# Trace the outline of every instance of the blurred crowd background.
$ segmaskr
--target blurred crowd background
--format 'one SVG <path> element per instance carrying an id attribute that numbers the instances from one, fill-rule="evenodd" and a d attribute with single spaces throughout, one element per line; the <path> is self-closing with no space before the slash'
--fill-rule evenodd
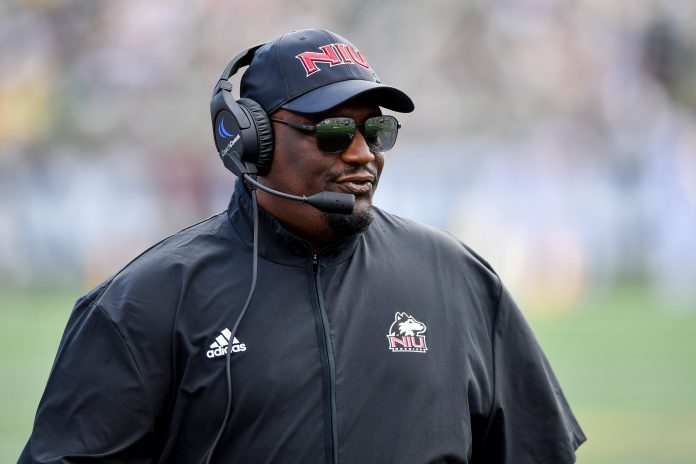
<path id="1" fill-rule="evenodd" d="M 389 155 L 376 203 L 391 211 L 450 230 L 487 258 L 530 309 L 562 312 L 584 295 L 628 280 L 642 283 L 666 300 L 665 307 L 696 310 L 696 24 L 696 7 L 691 0 L 449 0 L 434 2 L 394 0 L 295 1 L 71 0 L 3 1 L 0 10 L 0 277 L 6 286 L 91 285 L 106 277 L 151 243 L 225 207 L 234 180 L 215 157 L 208 112 L 209 94 L 224 65 L 237 51 L 294 29 L 321 25 L 347 37 L 361 49 L 384 81 L 399 86 L 413 97 L 417 110 L 400 118 L 404 126 L 396 147 Z"/>
<path id="2" fill-rule="evenodd" d="M 541 310 L 564 310 L 584 294 L 627 280 L 643 282 L 675 307 L 695 309 L 696 257 L 696 7 L 691 0 L 590 0 L 558 2 L 549 0 L 351 1 L 170 1 L 29 0 L 4 2 L 0 8 L 0 277 L 11 285 L 97 283 L 154 241 L 225 207 L 234 181 L 217 160 L 211 138 L 208 105 L 211 90 L 224 65 L 237 51 L 294 29 L 321 25 L 346 36 L 362 50 L 384 81 L 406 90 L 416 102 L 416 113 L 400 117 L 404 125 L 397 147 L 390 154 L 376 204 L 396 213 L 449 229 L 488 259 L 511 287 Z"/>
<path id="3" fill-rule="evenodd" d="M 0 5 L 0 356 L 1 366 L 0 460 L 10 462 L 24 443 L 72 301 L 156 241 L 225 208 L 235 180 L 216 157 L 209 118 L 209 96 L 223 68 L 236 52 L 294 29 L 321 26 L 345 36 L 359 48 L 384 82 L 405 90 L 417 104 L 414 114 L 397 115 L 403 127 L 395 148 L 389 153 L 375 203 L 389 211 L 449 230 L 488 259 L 531 319 L 588 436 L 588 454 L 601 464 L 693 463 L 696 452 L 696 363 L 696 188 L 696 3 L 692 0 L 247 0 L 4 0 Z"/>

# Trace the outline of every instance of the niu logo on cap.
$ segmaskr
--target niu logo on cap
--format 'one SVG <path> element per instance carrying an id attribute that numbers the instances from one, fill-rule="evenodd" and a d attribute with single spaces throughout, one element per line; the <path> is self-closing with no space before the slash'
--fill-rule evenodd
<path id="1" fill-rule="evenodd" d="M 356 64 L 369 70 L 370 66 L 361 52 L 353 47 L 342 43 L 334 43 L 319 47 L 320 52 L 303 52 L 295 57 L 300 60 L 306 71 L 307 77 L 322 70 L 317 65 L 317 63 L 328 63 L 332 66 L 347 64 Z"/>
<path id="2" fill-rule="evenodd" d="M 394 321 L 391 325 L 387 336 L 389 343 L 389 349 L 393 352 L 418 352 L 422 353 L 427 352 L 426 336 L 422 335 L 426 330 L 426 325 L 418 321 L 413 317 L 403 312 L 396 312 Z"/>

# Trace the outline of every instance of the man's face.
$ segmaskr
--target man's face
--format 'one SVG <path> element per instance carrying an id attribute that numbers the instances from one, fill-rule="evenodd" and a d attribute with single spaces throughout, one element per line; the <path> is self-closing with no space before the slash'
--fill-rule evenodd
<path id="1" fill-rule="evenodd" d="M 297 195 L 310 195 L 323 191 L 341 192 L 355 195 L 355 206 L 352 215 L 344 215 L 324 213 L 310 206 L 259 193 L 259 204 L 290 229 L 319 246 L 329 242 L 347 238 L 367 228 L 372 220 L 371 211 L 372 200 L 384 163 L 383 153 L 370 151 L 361 132 L 356 129 L 356 135 L 350 146 L 340 154 L 326 153 L 318 150 L 314 133 L 304 132 L 277 122 L 273 122 L 275 145 L 272 166 L 269 172 L 263 179 L 266 186 Z M 360 124 L 369 117 L 382 114 L 377 106 L 354 100 L 321 115 L 300 114 L 281 109 L 273 114 L 273 118 L 315 124 L 327 117 L 350 117 Z"/>

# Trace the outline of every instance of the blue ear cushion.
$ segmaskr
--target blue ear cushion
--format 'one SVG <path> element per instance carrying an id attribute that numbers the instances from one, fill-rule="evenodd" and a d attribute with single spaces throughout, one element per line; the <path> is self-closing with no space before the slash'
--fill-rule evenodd
<path id="1" fill-rule="evenodd" d="M 258 155 L 255 163 L 259 175 L 264 175 L 269 171 L 272 163 L 273 156 L 274 142 L 273 133 L 270 120 L 264 110 L 256 101 L 246 98 L 239 98 L 238 103 L 246 108 L 249 112 L 256 128 L 258 147 Z"/>

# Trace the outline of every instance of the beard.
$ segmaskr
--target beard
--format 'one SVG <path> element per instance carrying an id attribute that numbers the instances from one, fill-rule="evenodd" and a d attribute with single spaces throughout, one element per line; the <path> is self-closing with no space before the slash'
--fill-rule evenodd
<path id="1" fill-rule="evenodd" d="M 332 213 L 327 215 L 327 222 L 332 231 L 344 237 L 351 237 L 367 230 L 373 221 L 372 207 L 365 210 L 356 212 L 348 215 Z"/>
<path id="2" fill-rule="evenodd" d="M 374 220 L 372 209 L 372 196 L 367 205 L 358 205 L 358 197 L 356 197 L 356 202 L 353 213 L 349 214 L 344 214 L 330 213 L 326 214 L 327 223 L 332 232 L 338 236 L 348 238 L 352 237 L 367 230 Z M 381 172 L 381 168 L 369 165 L 362 168 L 374 176 L 373 189 L 373 195 L 376 190 L 378 185 Z M 331 182 L 338 177 L 338 173 L 328 177 L 327 182 Z M 360 169 L 356 168 L 356 172 Z"/>

